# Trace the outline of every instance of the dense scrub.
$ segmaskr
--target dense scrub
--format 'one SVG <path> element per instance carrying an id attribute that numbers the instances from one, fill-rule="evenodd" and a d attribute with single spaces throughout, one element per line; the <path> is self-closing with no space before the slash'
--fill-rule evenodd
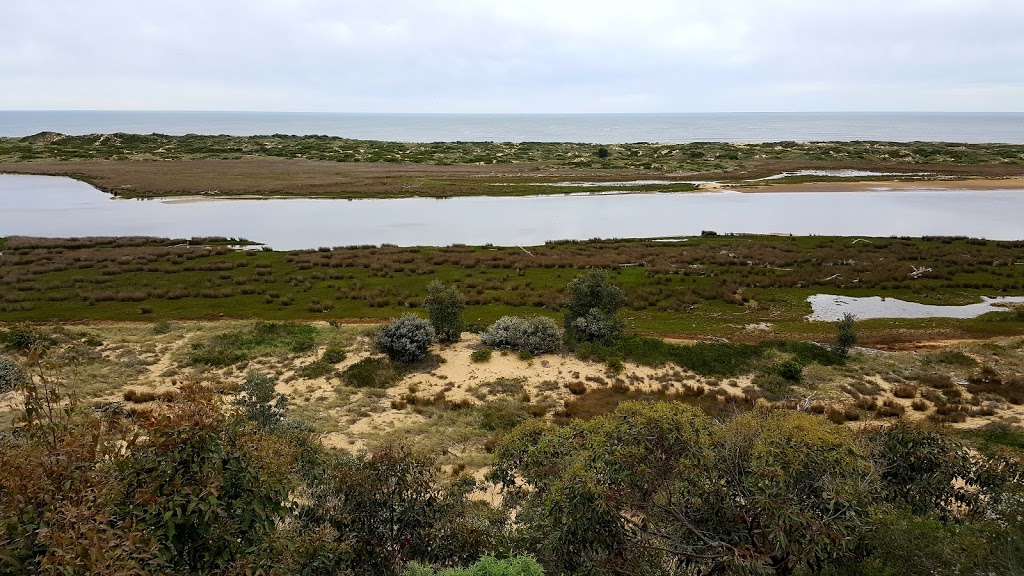
<path id="1" fill-rule="evenodd" d="M 391 443 L 355 455 L 324 448 L 306 423 L 294 417 L 271 377 L 251 372 L 231 401 L 194 382 L 183 382 L 158 410 L 132 412 L 114 404 L 80 407 L 47 335 L 19 329 L 3 333 L 7 351 L 29 378 L 18 378 L 15 400 L 24 408 L 15 427 L 0 432 L 0 573 L 67 574 L 427 574 L 535 576 L 539 574 L 821 574 L 849 576 L 872 574 L 1011 574 L 1023 561 L 1024 431 L 1003 425 L 966 433 L 903 421 L 852 428 L 835 425 L 824 416 L 772 407 L 762 400 L 742 411 L 712 413 L 692 407 L 711 394 L 689 397 L 689 392 L 640 395 L 626 386 L 595 389 L 609 396 L 610 408 L 586 413 L 590 390 L 550 420 L 523 396 L 522 382 L 510 380 L 479 385 L 505 397 L 480 407 L 453 405 L 444 410 L 467 415 L 494 436 L 492 473 L 485 481 L 438 466 L 438 455 Z M 737 347 L 745 354 L 784 354 L 791 359 L 774 367 L 779 378 L 797 378 L 801 364 L 839 361 L 827 347 L 786 342 Z M 919 374 L 920 385 L 953 394 L 947 376 Z M 657 349 L 638 343 L 649 359 L 685 357 L 677 348 Z M 390 364 L 379 359 L 360 376 L 375 386 Z M 924 363 L 963 365 L 966 361 L 953 353 L 936 353 Z M 1007 377 L 990 369 L 967 367 L 989 382 Z M 497 502 L 473 497 L 479 489 L 498 490 Z"/>
<path id="2" fill-rule="evenodd" d="M 769 322 L 783 331 L 816 330 L 802 319 L 810 311 L 803 299 L 816 292 L 897 297 L 942 304 L 967 303 L 979 295 L 1024 294 L 1024 266 L 1019 265 L 1023 243 L 953 238 L 879 238 L 856 242 L 849 238 L 721 237 L 688 238 L 685 242 L 625 241 L 559 242 L 531 248 L 529 255 L 520 249 L 455 246 L 444 248 L 354 247 L 286 252 L 239 252 L 220 244 L 181 246 L 183 241 L 136 238 L 64 240 L 9 238 L 0 260 L 0 278 L 7 289 L 0 293 L 0 310 L 8 320 L 65 319 L 158 319 L 230 316 L 272 319 L 391 317 L 423 305 L 426 284 L 438 278 L 465 295 L 467 318 L 489 323 L 504 315 L 552 314 L 563 308 L 568 281 L 587 269 L 608 269 L 610 279 L 624 291 L 629 304 L 619 313 L 628 328 L 654 333 L 716 335 L 743 332 L 743 323 Z M 1005 313 L 973 321 L 902 322 L 901 326 L 958 326 L 978 334 L 1021 333 L 1023 316 Z M 913 275 L 925 263 L 931 272 Z"/>

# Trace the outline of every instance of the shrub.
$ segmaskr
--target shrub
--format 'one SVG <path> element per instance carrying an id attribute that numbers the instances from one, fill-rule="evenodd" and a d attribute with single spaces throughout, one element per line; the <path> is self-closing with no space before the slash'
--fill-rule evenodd
<path id="1" fill-rule="evenodd" d="M 570 339 L 575 342 L 598 342 L 609 343 L 618 338 L 622 331 L 622 322 L 617 316 L 618 309 L 626 303 L 626 297 L 622 290 L 608 281 L 607 272 L 593 271 L 586 275 L 575 278 L 567 286 L 568 296 L 565 306 L 564 327 Z"/>
<path id="2" fill-rule="evenodd" d="M 897 417 L 902 416 L 905 412 L 905 407 L 899 403 L 892 399 L 886 399 L 883 403 L 876 407 L 875 412 L 878 417 Z"/>
<path id="3" fill-rule="evenodd" d="M 843 318 L 836 322 L 836 338 L 833 347 L 834 352 L 841 357 L 845 358 L 849 353 L 850 349 L 857 343 L 857 335 L 855 325 L 855 317 L 849 313 L 845 313 Z"/>
<path id="4" fill-rule="evenodd" d="M 261 428 L 269 430 L 277 427 L 284 420 L 288 401 L 285 395 L 276 393 L 276 380 L 269 376 L 251 372 L 247 376 L 239 394 L 232 403 L 240 409 L 241 416 L 245 419 L 254 423 Z"/>
<path id="5" fill-rule="evenodd" d="M 348 386 L 356 388 L 372 388 L 381 389 L 388 388 L 402 378 L 402 371 L 389 361 L 382 358 L 367 358 L 357 362 L 345 369 L 342 373 L 342 380 Z"/>
<path id="6" fill-rule="evenodd" d="M 306 573 L 389 575 L 400 573 L 406 562 L 415 561 L 445 566 L 467 564 L 479 558 L 484 550 L 491 549 L 491 540 L 502 517 L 485 503 L 469 501 L 468 497 L 474 486 L 472 479 L 460 478 L 443 486 L 436 480 L 435 461 L 413 454 L 408 448 L 386 445 L 370 453 L 362 453 L 355 456 L 340 455 L 333 459 L 321 480 L 314 484 L 299 506 L 300 529 L 307 533 L 334 533 L 329 542 L 340 539 L 333 549 L 333 565 Z M 318 559 L 326 554 L 318 542 L 310 552 Z"/>
<path id="7" fill-rule="evenodd" d="M 465 300 L 462 294 L 453 286 L 448 286 L 436 280 L 427 285 L 427 295 L 424 304 L 438 339 L 442 342 L 456 342 L 460 340 L 463 327 L 463 312 L 466 306 Z"/>
<path id="8" fill-rule="evenodd" d="M 126 497 L 120 514 L 136 525 L 146 527 L 160 545 L 162 557 L 185 573 L 211 573 L 246 554 L 270 536 L 288 512 L 289 496 L 296 487 L 289 473 L 295 454 L 288 444 L 244 426 L 235 426 L 222 410 L 219 399 L 199 390 L 185 390 L 185 403 L 152 420 L 146 431 L 146 441 L 129 442 L 130 452 L 121 465 Z"/>
<path id="9" fill-rule="evenodd" d="M 892 391 L 894 396 L 898 398 L 908 399 L 915 398 L 917 394 L 917 387 L 913 385 L 896 385 Z"/>
<path id="10" fill-rule="evenodd" d="M 530 415 L 525 405 L 521 402 L 506 399 L 502 399 L 484 404 L 480 407 L 481 428 L 490 431 L 504 431 L 509 430 L 530 419 Z"/>
<path id="11" fill-rule="evenodd" d="M 380 329 L 376 338 L 376 345 L 379 350 L 384 353 L 393 361 L 409 363 L 419 360 L 425 355 L 434 337 L 434 331 L 430 322 L 413 314 L 408 314 L 397 319 L 393 319 Z"/>
<path id="12" fill-rule="evenodd" d="M 299 377 L 307 379 L 312 379 L 328 377 L 336 373 L 336 368 L 332 365 L 322 360 L 317 360 L 302 366 L 295 372 Z"/>
<path id="13" fill-rule="evenodd" d="M 482 348 L 472 352 L 470 356 L 472 361 L 479 363 L 486 362 L 490 360 L 492 356 L 492 350 L 489 348 Z"/>
<path id="14" fill-rule="evenodd" d="M 321 361 L 328 364 L 336 364 L 345 360 L 347 356 L 346 352 L 342 349 L 337 347 L 327 347 L 321 355 Z"/>
<path id="15" fill-rule="evenodd" d="M 309 352 L 314 349 L 316 337 L 316 328 L 308 324 L 267 322 L 261 321 L 255 323 L 252 328 L 218 334 L 203 342 L 192 342 L 188 357 L 189 363 L 193 365 L 205 365 L 219 367 L 228 366 L 248 360 L 264 351 L 299 353 Z"/>
<path id="16" fill-rule="evenodd" d="M 623 324 L 620 318 L 616 315 L 594 307 L 584 315 L 575 319 L 567 329 L 573 334 L 574 339 L 578 342 L 595 342 L 608 343 L 612 342 L 620 336 L 623 330 Z"/>
<path id="17" fill-rule="evenodd" d="M 561 345 L 561 339 L 557 326 L 554 321 L 549 318 L 541 316 L 524 317 L 505 316 L 493 323 L 481 336 L 481 340 L 485 345 L 496 348 L 502 348 L 527 352 L 531 354 L 539 354 L 553 352 L 559 349 Z"/>
<path id="18" fill-rule="evenodd" d="M 28 375 L 18 362 L 8 357 L 0 357 L 0 393 L 8 392 L 16 389 L 28 381 Z"/>
<path id="19" fill-rule="evenodd" d="M 543 568 L 531 557 L 516 557 L 500 560 L 490 556 L 485 556 L 467 568 L 454 568 L 445 570 L 441 572 L 436 572 L 430 568 L 414 562 L 408 565 L 402 576 L 544 576 Z"/>
<path id="20" fill-rule="evenodd" d="M 791 389 L 791 381 L 788 380 L 776 374 L 760 374 L 755 376 L 752 382 L 763 394 L 766 399 L 773 401 L 781 400 L 789 396 Z"/>
<path id="21" fill-rule="evenodd" d="M 779 364 L 774 367 L 774 373 L 787 381 L 794 383 L 799 383 L 802 378 L 802 367 L 799 363 L 792 361 L 787 361 Z"/>

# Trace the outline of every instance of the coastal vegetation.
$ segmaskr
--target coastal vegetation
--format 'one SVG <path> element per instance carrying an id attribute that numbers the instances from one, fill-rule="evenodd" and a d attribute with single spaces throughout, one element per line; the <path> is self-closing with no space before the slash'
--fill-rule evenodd
<path id="1" fill-rule="evenodd" d="M 832 325 L 806 321 L 808 296 L 820 293 L 898 298 L 932 304 L 966 304 L 982 297 L 1024 292 L 1023 243 L 962 238 L 860 238 L 709 235 L 697 238 L 557 242 L 529 248 L 481 246 L 422 247 L 360 246 L 286 252 L 234 249 L 235 239 L 164 240 L 149 238 L 38 239 L 17 237 L 0 240 L 1 312 L 5 321 L 138 321 L 258 318 L 270 321 L 293 320 L 380 321 L 425 307 L 428 283 L 438 280 L 461 294 L 467 306 L 462 314 L 469 329 L 479 331 L 502 316 L 557 315 L 563 310 L 572 279 L 589 270 L 601 270 L 627 299 L 614 316 L 591 303 L 562 317 L 580 319 L 590 339 L 624 329 L 640 334 L 756 341 L 783 336 L 832 342 Z M 1008 309 L 971 319 L 866 320 L 858 323 L 860 342 L 868 345 L 933 338 L 979 337 L 1024 334 L 1024 315 Z M 246 354 L 247 341 L 231 348 L 230 355 Z"/>
<path id="2" fill-rule="evenodd" d="M 565 283 L 561 301 L 565 334 L 551 316 L 502 317 L 476 334 L 438 337 L 441 328 L 463 323 L 464 309 L 454 285 L 424 284 L 435 314 L 406 313 L 378 327 L 355 327 L 333 322 L 220 321 L 204 325 L 164 320 L 126 326 L 22 323 L 0 330 L 0 357 L 7 407 L 0 412 L 0 568 L 10 573 L 474 575 L 753 574 L 956 574 L 982 566 L 986 573 L 1008 574 L 1024 560 L 1021 491 L 1023 468 L 1024 340 L 1019 338 L 921 353 L 855 350 L 860 327 L 852 316 L 827 326 L 830 345 L 789 338 L 742 342 L 676 343 L 626 332 L 618 317 L 631 302 L 613 273 L 580 270 Z M 519 351 L 518 357 L 494 358 L 492 349 Z M 972 428 L 964 433 L 944 426 L 969 421 Z"/>
<path id="3" fill-rule="evenodd" d="M 188 195 L 326 197 L 343 198 L 488 195 L 499 196 L 623 191 L 682 192 L 698 189 L 693 182 L 720 181 L 736 187 L 846 180 L 827 171 L 850 169 L 880 173 L 859 175 L 858 180 L 898 179 L 999 178 L 1024 175 L 1024 146 L 1005 144 L 857 142 L 696 143 L 676 144 L 639 143 L 625 144 L 451 142 L 409 143 L 355 140 L 322 136 L 233 136 L 102 134 L 71 136 L 47 132 L 21 138 L 0 138 L 0 173 L 65 175 L 85 181 L 105 191 L 125 198 Z M 584 188 L 559 185 L 568 182 L 589 182 Z M 821 174 L 805 174 L 800 170 L 827 170 Z"/>
<path id="4" fill-rule="evenodd" d="M 7 347 L 36 377 L 18 385 L 15 426 L 0 433 L 0 568 L 9 573 L 60 574 L 368 574 L 372 575 L 705 574 L 729 573 L 858 575 L 863 574 L 1012 574 L 1023 560 L 1020 493 L 1024 438 L 1018 429 L 999 424 L 968 432 L 908 421 L 849 428 L 820 415 L 758 400 L 739 412 L 711 414 L 699 405 L 661 394 L 640 394 L 586 418 L 546 418 L 543 412 L 516 408 L 514 381 L 489 383 L 490 399 L 484 403 L 422 402 L 432 427 L 443 427 L 448 417 L 467 425 L 473 412 L 480 415 L 479 431 L 493 434 L 487 474 L 470 475 L 465 466 L 444 465 L 440 452 L 402 443 L 395 433 L 375 446 L 351 453 L 326 447 L 297 407 L 276 391 L 274 377 L 250 371 L 237 391 L 225 391 L 195 380 L 178 386 L 178 394 L 147 410 L 128 410 L 116 404 L 82 404 L 61 364 L 69 351 L 59 333 L 22 351 Z"/>

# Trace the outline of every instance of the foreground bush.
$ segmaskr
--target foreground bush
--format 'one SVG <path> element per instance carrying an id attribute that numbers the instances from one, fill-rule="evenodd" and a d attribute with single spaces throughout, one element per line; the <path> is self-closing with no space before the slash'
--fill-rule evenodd
<path id="1" fill-rule="evenodd" d="M 251 420 L 223 412 L 221 398 L 198 386 L 184 386 L 180 400 L 159 415 L 143 421 L 144 435 L 128 421 L 80 411 L 61 381 L 49 379 L 25 390 L 26 408 L 18 434 L 0 434 L 0 574 L 157 574 L 181 572 L 208 573 L 227 569 L 273 538 L 277 526 L 289 511 L 290 495 L 296 486 L 291 470 L 296 462 L 294 445 L 288 438 L 260 430 Z"/>
<path id="2" fill-rule="evenodd" d="M 409 565 L 402 576 L 544 576 L 543 568 L 531 557 L 518 557 L 500 560 L 490 556 L 485 556 L 471 566 L 464 568 L 453 568 L 437 572 L 425 566 L 415 563 Z"/>
<path id="3" fill-rule="evenodd" d="M 975 547 L 957 566 L 1012 564 L 1020 559 L 1016 527 L 995 555 L 977 548 L 978 538 L 994 543 L 988 518 L 1001 518 L 1007 527 L 1021 526 L 1020 475 L 1022 457 L 964 460 L 964 451 L 922 429 L 903 424 L 893 432 L 874 430 L 859 434 L 813 415 L 771 409 L 763 403 L 752 412 L 720 424 L 695 409 L 676 403 L 624 403 L 612 414 L 560 427 L 532 420 L 509 433 L 497 447 L 490 479 L 506 488 L 504 503 L 519 523 L 512 535 L 519 549 L 533 553 L 551 573 L 616 573 L 771 574 L 820 573 L 827 568 L 841 574 L 862 574 L 858 565 L 894 566 L 905 545 L 895 540 L 903 533 L 912 538 L 925 538 L 929 530 L 949 544 Z M 994 500 L 1008 505 L 973 524 L 976 505 Z M 972 483 L 970 489 L 954 485 L 953 476 Z M 941 516 L 964 527 L 945 529 Z M 874 537 L 882 529 L 891 543 Z M 901 512 L 908 504 L 917 515 Z"/>
<path id="4" fill-rule="evenodd" d="M 378 349 L 389 357 L 392 361 L 407 363 L 414 362 L 424 357 L 434 337 L 434 331 L 430 322 L 413 314 L 408 314 L 397 319 L 393 319 L 386 324 L 378 331 L 375 342 Z"/>
<path id="5" fill-rule="evenodd" d="M 557 325 L 552 319 L 541 316 L 522 317 L 504 316 L 495 322 L 485 331 L 481 335 L 481 342 L 488 347 L 508 349 L 535 354 L 554 352 L 561 348 L 561 337 Z"/>
<path id="6" fill-rule="evenodd" d="M 299 509 L 297 515 L 302 531 L 329 535 L 327 540 L 335 540 L 341 547 L 320 546 L 306 563 L 318 566 L 318 573 L 370 574 L 379 575 L 399 574 L 408 562 L 415 561 L 441 566 L 465 565 L 477 559 L 490 545 L 504 518 L 484 503 L 469 501 L 468 496 L 473 487 L 472 479 L 462 478 L 442 487 L 435 477 L 434 462 L 400 446 L 386 446 L 373 452 L 354 456 L 342 455 L 328 464 L 321 480 L 310 486 L 307 502 Z"/>

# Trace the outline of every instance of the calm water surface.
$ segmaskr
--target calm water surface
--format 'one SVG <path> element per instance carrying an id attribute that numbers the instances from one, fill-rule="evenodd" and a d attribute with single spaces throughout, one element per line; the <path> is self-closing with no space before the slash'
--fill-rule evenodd
<path id="1" fill-rule="evenodd" d="M 885 318 L 903 319 L 920 318 L 955 318 L 962 319 L 975 318 L 990 311 L 1006 310 L 1005 304 L 1024 302 L 1024 297 L 1014 296 L 990 298 L 983 297 L 982 302 L 964 305 L 930 305 L 890 298 L 877 297 L 853 297 L 824 294 L 818 294 L 807 298 L 814 312 L 806 318 L 812 321 L 835 321 L 840 319 L 847 313 L 853 314 L 858 319 Z"/>
<path id="2" fill-rule="evenodd" d="M 734 142 L 793 141 L 847 141 L 856 140 L 1024 143 L 1024 113 L 729 113 L 653 114 L 356 114 L 322 113 L 89 111 L 0 111 L 0 136 L 24 136 L 44 131 L 78 134 L 122 132 L 132 133 L 262 135 L 279 133 L 297 135 L 319 134 L 360 139 L 419 142 L 448 141 L 574 142 L 607 143 L 654 142 L 675 143 L 705 141 Z"/>
<path id="3" fill-rule="evenodd" d="M 876 236 L 961 235 L 994 239 L 1024 239 L 1024 191 L 939 191 L 933 190 L 808 193 L 743 193 L 739 192 L 454 198 L 450 199 L 328 200 L 307 199 L 255 200 L 200 199 L 116 200 L 86 184 L 71 179 L 42 176 L 0 175 L 0 236 L 22 235 L 55 237 L 140 235 L 182 238 L 197 236 L 244 237 L 282 250 L 362 244 L 432 245 L 439 246 L 454 244 L 537 245 L 549 240 L 605 238 L 646 238 L 699 235 L 703 231 L 769 234 Z"/>

